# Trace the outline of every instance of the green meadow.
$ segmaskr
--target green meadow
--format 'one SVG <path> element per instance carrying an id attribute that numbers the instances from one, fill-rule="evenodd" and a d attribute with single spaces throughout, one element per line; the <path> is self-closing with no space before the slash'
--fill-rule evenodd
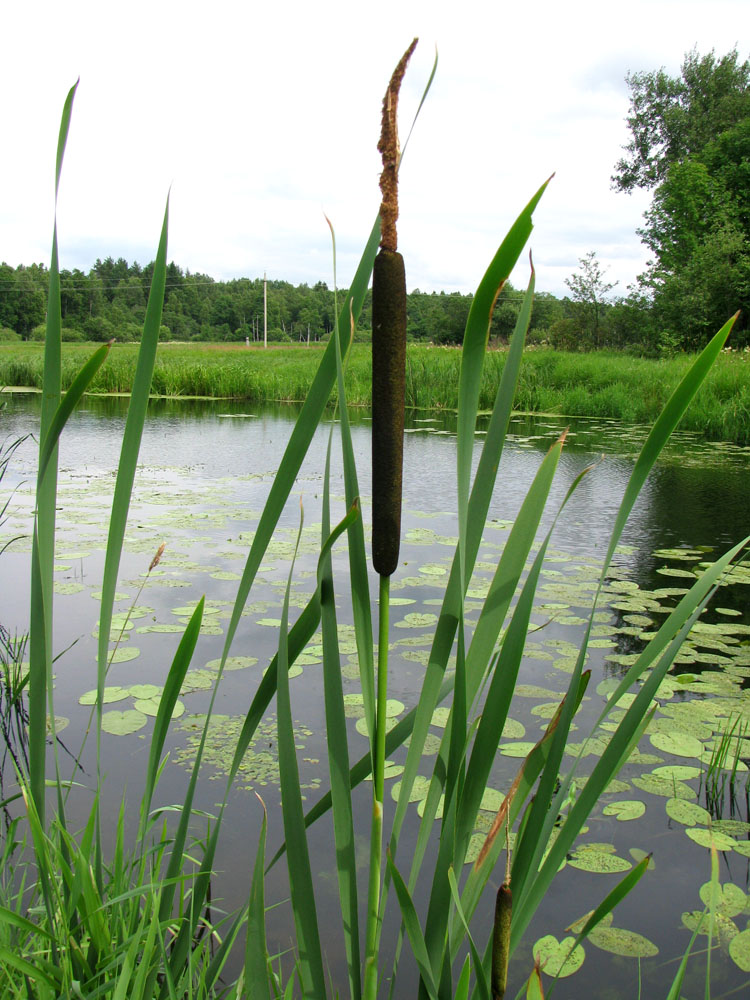
<path id="1" fill-rule="evenodd" d="M 652 423 L 695 358 L 687 354 L 668 359 L 646 359 L 610 352 L 572 353 L 540 348 L 526 352 L 514 399 L 515 411 L 617 419 L 637 423 Z M 263 348 L 206 344 L 159 344 L 152 387 L 153 395 L 244 399 L 254 403 L 305 400 L 325 345 Z M 683 429 L 697 431 L 708 439 L 750 444 L 750 353 L 726 351 L 720 356 L 681 425 Z M 461 355 L 460 348 L 411 345 L 407 348 L 406 403 L 411 408 L 456 410 Z M 0 345 L 0 385 L 41 388 L 44 345 L 36 343 Z M 133 384 L 138 348 L 133 344 L 116 344 L 89 389 L 97 393 L 130 393 Z M 371 346 L 354 343 L 349 356 L 345 376 L 347 402 L 355 407 L 371 405 Z M 482 410 L 491 408 L 508 354 L 505 350 L 488 351 L 480 388 L 479 405 Z M 95 345 L 62 344 L 62 386 L 67 389 L 80 365 L 95 351 Z"/>

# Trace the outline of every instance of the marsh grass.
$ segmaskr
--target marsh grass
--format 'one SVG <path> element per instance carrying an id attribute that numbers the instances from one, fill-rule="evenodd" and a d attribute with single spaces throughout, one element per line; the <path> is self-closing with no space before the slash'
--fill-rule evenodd
<path id="1" fill-rule="evenodd" d="M 526 353 L 514 399 L 515 411 L 613 419 L 629 423 L 652 424 L 676 386 L 695 359 L 693 355 L 654 360 L 607 352 L 567 353 L 544 348 Z M 277 347 L 264 351 L 242 345 L 159 344 L 151 393 L 164 396 L 244 399 L 252 403 L 305 400 L 325 346 Z M 683 429 L 697 432 L 709 439 L 750 445 L 750 354 L 746 352 L 722 352 L 679 426 Z M 456 410 L 461 354 L 460 349 L 408 344 L 406 371 L 406 404 L 408 408 Z M 29 343 L 17 345 L 0 345 L 0 385 L 42 387 L 42 344 Z M 113 353 L 92 382 L 91 391 L 102 393 L 130 393 L 138 346 L 124 343 Z M 349 350 L 345 375 L 346 399 L 350 406 L 370 406 L 371 398 L 370 346 L 355 343 Z M 479 409 L 491 409 L 507 355 L 506 351 L 488 350 L 481 380 Z M 94 350 L 93 345 L 62 344 L 62 385 L 67 388 L 81 364 Z M 339 397 L 334 386 L 331 404 Z"/>
<path id="2" fill-rule="evenodd" d="M 587 780 L 572 796 L 578 762 L 562 772 L 572 719 L 590 680 L 584 665 L 596 604 L 622 531 L 648 473 L 717 359 L 732 327 L 729 322 L 686 369 L 647 438 L 622 498 L 569 688 L 542 736 L 523 762 L 468 875 L 459 877 L 513 696 L 540 576 L 552 531 L 587 469 L 572 483 L 545 536 L 538 537 L 564 444 L 564 434 L 549 451 L 533 480 L 499 559 L 473 633 L 464 622 L 464 598 L 474 569 L 521 375 L 524 341 L 534 294 L 533 270 L 510 346 L 486 400 L 487 332 L 497 294 L 524 250 L 544 184 L 516 219 L 480 283 L 469 314 L 462 353 L 445 356 L 457 373 L 457 544 L 418 699 L 377 749 L 376 657 L 358 476 L 349 427 L 347 385 L 356 361 L 349 335 L 363 303 L 377 248 L 379 225 L 374 225 L 332 338 L 322 352 L 253 538 L 226 633 L 221 662 L 185 797 L 173 814 L 153 807 L 173 708 L 199 636 L 204 602 L 198 602 L 169 668 L 150 743 L 136 837 L 127 847 L 122 810 L 113 825 L 101 812 L 101 720 L 114 598 L 141 436 L 158 363 L 157 347 L 167 256 L 167 214 L 162 228 L 142 341 L 137 356 L 111 511 L 101 599 L 94 733 L 98 749 L 92 808 L 82 831 L 71 831 L 65 812 L 70 785 L 54 742 L 47 744 L 47 718 L 54 720 L 52 660 L 57 441 L 72 410 L 119 350 L 104 344 L 63 387 L 56 226 L 53 240 L 32 566 L 29 692 L 29 766 L 18 778 L 30 856 L 20 854 L 18 817 L 6 842 L 0 928 L 1 991 L 10 998 L 252 998 L 340 996 L 345 984 L 329 982 L 325 952 L 340 940 L 347 959 L 347 993 L 353 998 L 397 993 L 406 950 L 419 971 L 419 998 L 490 1000 L 493 928 L 475 924 L 477 907 L 513 829 L 515 844 L 507 865 L 513 902 L 505 959 L 512 958 L 537 908 L 601 794 L 632 751 L 653 714 L 652 700 L 684 640 L 747 538 L 711 565 L 680 600 L 612 693 L 589 737 L 626 692 L 636 693 Z M 333 398 L 338 401 L 346 509 L 337 523 L 332 513 L 329 459 L 324 477 L 322 528 L 315 591 L 290 626 L 291 561 L 277 647 L 247 710 L 223 792 L 206 831 L 196 836 L 195 794 L 218 686 L 253 584 L 305 456 Z M 257 726 L 275 697 L 285 841 L 269 862 L 287 864 L 296 945 L 291 976 L 281 984 L 265 938 L 266 810 L 258 843 L 247 848 L 248 903 L 218 927 L 210 914 L 211 883 L 233 783 Z M 325 715 L 331 787 L 305 814 L 291 718 L 288 670 L 318 628 L 322 630 Z M 394 814 L 380 817 L 388 845 L 385 872 L 372 863 L 379 885 L 362 886 L 356 863 L 352 790 L 373 773 L 374 763 L 408 741 L 404 770 Z M 336 591 L 351 602 L 369 747 L 364 757 L 353 761 L 346 728 L 336 622 Z M 339 923 L 319 917 L 306 828 L 331 812 L 341 910 Z M 399 850 L 408 806 L 435 708 L 445 700 L 449 713 L 412 855 Z M 381 961 L 385 907 L 394 898 L 403 918 L 393 968 Z M 642 862 L 612 890 L 581 931 L 584 938 L 644 875 Z M 224 985 L 219 976 L 244 927 L 244 962 L 238 981 Z M 476 471 L 471 470 L 478 410 L 492 409 Z M 57 190 L 76 88 L 66 100 L 58 148 Z M 333 576 L 331 550 L 345 544 L 350 562 L 344 584 Z M 369 897 L 371 937 L 364 968 L 360 923 Z M 114 825 L 114 850 L 105 858 L 103 831 Z"/>

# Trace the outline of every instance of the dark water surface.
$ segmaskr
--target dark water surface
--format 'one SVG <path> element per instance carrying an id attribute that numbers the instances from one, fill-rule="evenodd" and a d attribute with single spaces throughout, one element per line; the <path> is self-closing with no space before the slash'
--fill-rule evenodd
<path id="1" fill-rule="evenodd" d="M 137 606 L 106 683 L 129 691 L 105 711 L 147 710 L 149 689 L 132 685 L 161 685 L 173 655 L 190 606 L 205 593 L 210 612 L 193 661 L 195 686 L 181 697 L 185 713 L 174 721 L 168 744 L 171 761 L 159 792 L 164 803 L 181 800 L 211 681 L 247 551 L 296 414 L 290 407 L 250 411 L 241 403 L 151 402 L 118 586 L 117 612 Z M 615 912 L 613 926 L 639 933 L 660 950 L 650 958 L 621 957 L 587 942 L 581 971 L 557 983 L 557 997 L 637 997 L 640 974 L 643 997 L 663 997 L 690 938 L 681 915 L 702 908 L 698 888 L 710 878 L 709 851 L 666 811 L 668 797 L 636 783 L 657 768 L 676 763 L 697 769 L 683 781 L 695 803 L 706 806 L 701 777 L 714 742 L 735 716 L 750 731 L 750 601 L 750 575 L 739 574 L 719 594 L 702 620 L 718 628 L 695 639 L 676 667 L 652 727 L 619 777 L 628 784 L 606 793 L 513 958 L 508 996 L 513 996 L 532 966 L 532 944 L 548 932 L 562 940 L 569 924 L 597 905 L 633 863 L 632 849 L 653 852 L 655 867 Z M 750 452 L 733 446 L 706 444 L 679 433 L 649 479 L 624 534 L 610 586 L 599 606 L 590 658 L 592 681 L 577 721 L 583 735 L 605 702 L 607 679 L 623 676 L 629 657 L 644 646 L 639 633 L 659 626 L 678 595 L 661 594 L 648 608 L 627 607 L 637 584 L 640 593 L 689 586 L 701 561 L 714 558 L 750 531 Z M 572 421 L 549 506 L 548 522 L 581 469 L 595 462 L 566 509 L 553 535 L 520 679 L 524 691 L 510 710 L 517 727 L 504 741 L 490 785 L 505 792 L 519 767 L 523 741 L 535 742 L 564 690 L 617 508 L 646 429 L 604 421 Z M 71 420 L 61 442 L 55 615 L 55 653 L 55 708 L 65 745 L 77 753 L 92 710 L 78 700 L 95 686 L 96 631 L 107 524 L 127 400 L 88 398 Z M 455 540 L 455 417 L 420 412 L 406 422 L 402 563 L 392 582 L 392 619 L 389 695 L 411 708 L 419 688 L 430 639 L 430 615 L 437 615 Z M 278 648 L 277 626 L 302 504 L 305 523 L 292 591 L 293 615 L 312 592 L 320 535 L 320 498 L 328 430 L 316 435 L 253 590 L 231 653 L 241 659 L 222 681 L 198 805 L 210 812 L 221 797 L 230 748 L 263 670 Z M 275 757 L 275 717 L 263 724 L 235 789 L 225 825 L 214 896 L 218 908 L 234 909 L 246 899 L 260 819 L 257 790 L 269 809 L 269 848 L 281 839 Z M 476 617 L 511 524 L 541 459 L 568 422 L 552 418 L 514 418 L 466 606 L 470 623 Z M 302 779 L 310 805 L 327 785 L 320 659 L 314 639 L 291 686 Z M 146 711 L 144 727 L 128 735 L 103 734 L 106 808 L 116 811 L 124 791 L 134 818 L 154 720 Z M 746 769 L 738 771 L 734 802 L 726 792 L 713 819 L 736 821 L 721 855 L 721 880 L 748 892 L 750 856 Z M 23 630 L 28 617 L 29 540 L 14 543 L 0 558 L 1 622 Z M 31 440 L 21 447 L 2 485 L 1 505 L 13 486 L 17 487 L 0 540 L 29 531 L 36 451 Z M 749 905 L 730 916 L 722 948 L 712 958 L 713 997 L 747 995 L 749 979 L 730 955 L 729 940 L 747 930 Z M 342 546 L 334 554 L 346 693 L 359 691 L 349 608 L 345 604 L 347 560 Z M 324 821 L 310 835 L 322 911 L 336 902 L 335 861 Z M 0 418 L 1 437 L 10 439 L 38 428 L 39 397 L 10 395 Z M 369 526 L 369 424 L 366 412 L 352 412 L 365 524 Z M 673 737 L 674 705 L 698 703 L 698 728 L 679 725 L 705 748 L 692 756 Z M 284 903 L 268 913 L 270 947 L 288 948 L 292 917 Z M 599 845 L 622 861 L 619 874 L 586 870 L 586 846 Z M 683 995 L 699 996 L 704 973 L 706 936 L 700 936 Z M 370 806 L 366 787 L 357 791 L 364 875 Z M 345 513 L 340 458 L 334 446 L 334 521 Z M 617 802 L 644 803 L 643 816 L 621 821 L 603 810 Z M 269 876 L 267 900 L 286 898 L 281 868 Z M 139 595 L 149 562 L 161 542 L 167 543 L 163 561 Z M 351 721 L 351 758 L 364 754 L 367 741 L 356 731 L 356 706 Z M 81 756 L 84 784 L 94 781 L 93 740 Z M 412 824 L 401 839 L 401 858 L 408 858 L 418 819 L 415 803 Z M 344 983 L 341 957 L 334 943 L 328 952 L 332 974 Z M 477 917 L 479 941 L 485 941 L 492 900 Z M 397 995 L 413 995 L 413 980 L 406 976 Z M 83 816 L 91 801 L 82 794 L 74 803 Z M 598 758 L 590 755 L 578 767 L 584 776 Z M 750 740 L 740 743 L 740 756 L 750 760 Z M 435 757 L 425 757 L 424 773 L 429 775 Z"/>

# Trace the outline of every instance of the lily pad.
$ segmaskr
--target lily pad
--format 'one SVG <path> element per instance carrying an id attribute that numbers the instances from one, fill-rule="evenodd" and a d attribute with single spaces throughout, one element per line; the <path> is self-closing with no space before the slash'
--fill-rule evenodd
<path id="1" fill-rule="evenodd" d="M 225 671 L 240 670 L 255 665 L 258 661 L 256 657 L 248 656 L 234 656 L 226 658 Z M 218 670 L 221 663 L 221 658 L 208 661 L 205 665 L 206 669 Z"/>
<path id="2" fill-rule="evenodd" d="M 154 697 L 137 699 L 134 703 L 135 710 L 154 717 L 158 714 L 161 698 L 154 695 Z M 175 719 L 181 717 L 185 711 L 185 705 L 178 699 L 176 701 L 172 711 L 171 718 Z"/>
<path id="3" fill-rule="evenodd" d="M 611 927 L 604 927 L 600 925 L 594 928 L 588 935 L 588 940 L 597 947 L 603 950 L 622 957 L 637 958 L 653 957 L 659 953 L 658 947 L 641 934 L 621 928 Z"/>
<path id="4" fill-rule="evenodd" d="M 406 615 L 402 621 L 394 623 L 397 628 L 425 628 L 434 625 L 438 620 L 437 616 L 431 613 L 421 613 L 413 612 Z"/>
<path id="5" fill-rule="evenodd" d="M 707 825 L 711 821 L 710 813 L 696 803 L 676 798 L 670 798 L 667 802 L 665 807 L 668 815 L 674 820 L 686 826 Z"/>
<path id="6" fill-rule="evenodd" d="M 669 733 L 657 732 L 649 735 L 649 740 L 656 749 L 677 756 L 692 758 L 700 757 L 703 751 L 703 745 L 699 739 L 686 733 L 678 732 Z"/>
<path id="7" fill-rule="evenodd" d="M 611 873 L 629 871 L 632 867 L 630 862 L 612 853 L 581 847 L 574 851 L 568 859 L 568 863 L 574 867 L 586 871 L 597 873 Z"/>
<path id="8" fill-rule="evenodd" d="M 116 663 L 128 662 L 140 656 L 140 651 L 137 647 L 131 646 L 119 646 L 109 654 L 109 662 Z"/>
<path id="9" fill-rule="evenodd" d="M 120 686 L 106 686 L 103 692 L 103 703 L 111 703 L 123 700 L 130 696 L 130 692 L 128 688 Z M 87 706 L 96 704 L 97 690 L 93 689 L 82 694 L 78 699 L 79 704 Z"/>
<path id="10" fill-rule="evenodd" d="M 620 821 L 627 821 L 640 818 L 645 812 L 646 807 L 644 802 L 637 800 L 622 800 L 610 803 L 604 807 L 603 811 L 604 815 L 610 816 L 614 816 Z"/>
<path id="11" fill-rule="evenodd" d="M 129 695 L 137 699 L 145 699 L 158 698 L 162 695 L 163 688 L 157 685 L 145 683 L 146 684 L 132 684 L 128 690 Z"/>
<path id="12" fill-rule="evenodd" d="M 575 973 L 583 963 L 585 956 L 584 949 L 579 945 L 571 952 L 576 939 L 570 935 L 559 942 L 553 935 L 546 935 L 536 941 L 533 947 L 533 957 L 547 976 L 564 978 Z"/>
<path id="13" fill-rule="evenodd" d="M 729 955 L 738 967 L 745 972 L 750 972 L 750 927 L 732 937 L 729 946 Z"/>
<path id="14" fill-rule="evenodd" d="M 713 845 L 719 851 L 726 851 L 731 849 L 736 846 L 737 841 L 729 835 L 703 828 L 692 827 L 685 830 L 686 834 L 694 841 L 701 846 L 709 848 Z"/>
<path id="15" fill-rule="evenodd" d="M 101 722 L 102 730 L 113 735 L 129 735 L 142 729 L 147 724 L 147 715 L 133 708 L 123 711 L 114 710 L 103 713 Z"/>
<path id="16" fill-rule="evenodd" d="M 732 883 L 725 883 L 718 886 L 718 897 L 716 901 L 716 912 L 730 918 L 743 913 L 747 905 L 748 897 L 742 889 Z M 702 901 L 706 906 L 710 906 L 712 885 L 709 881 L 700 887 L 699 894 Z"/>

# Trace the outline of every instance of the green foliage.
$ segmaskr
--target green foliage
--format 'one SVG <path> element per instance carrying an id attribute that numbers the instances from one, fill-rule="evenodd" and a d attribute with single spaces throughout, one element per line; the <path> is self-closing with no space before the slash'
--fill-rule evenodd
<path id="1" fill-rule="evenodd" d="M 742 346 L 748 339 L 747 309 L 750 304 L 750 173 L 750 61 L 740 62 L 736 49 L 720 58 L 691 51 L 684 60 L 679 77 L 671 77 L 663 71 L 628 75 L 632 103 L 627 121 L 633 137 L 626 148 L 627 156 L 619 161 L 612 181 L 618 190 L 653 189 L 654 197 L 640 234 L 655 257 L 640 282 L 653 298 L 655 325 L 666 332 L 665 343 L 677 342 L 682 349 L 696 350 L 706 343 L 713 329 L 739 308 L 744 313 L 734 330 L 735 346 Z"/>
<path id="2" fill-rule="evenodd" d="M 571 308 L 573 328 L 567 336 L 573 335 L 578 349 L 600 348 L 607 339 L 606 322 L 607 296 L 616 283 L 605 282 L 605 271 L 597 259 L 595 251 L 591 251 L 579 260 L 580 270 L 564 281 L 571 291 Z"/>

